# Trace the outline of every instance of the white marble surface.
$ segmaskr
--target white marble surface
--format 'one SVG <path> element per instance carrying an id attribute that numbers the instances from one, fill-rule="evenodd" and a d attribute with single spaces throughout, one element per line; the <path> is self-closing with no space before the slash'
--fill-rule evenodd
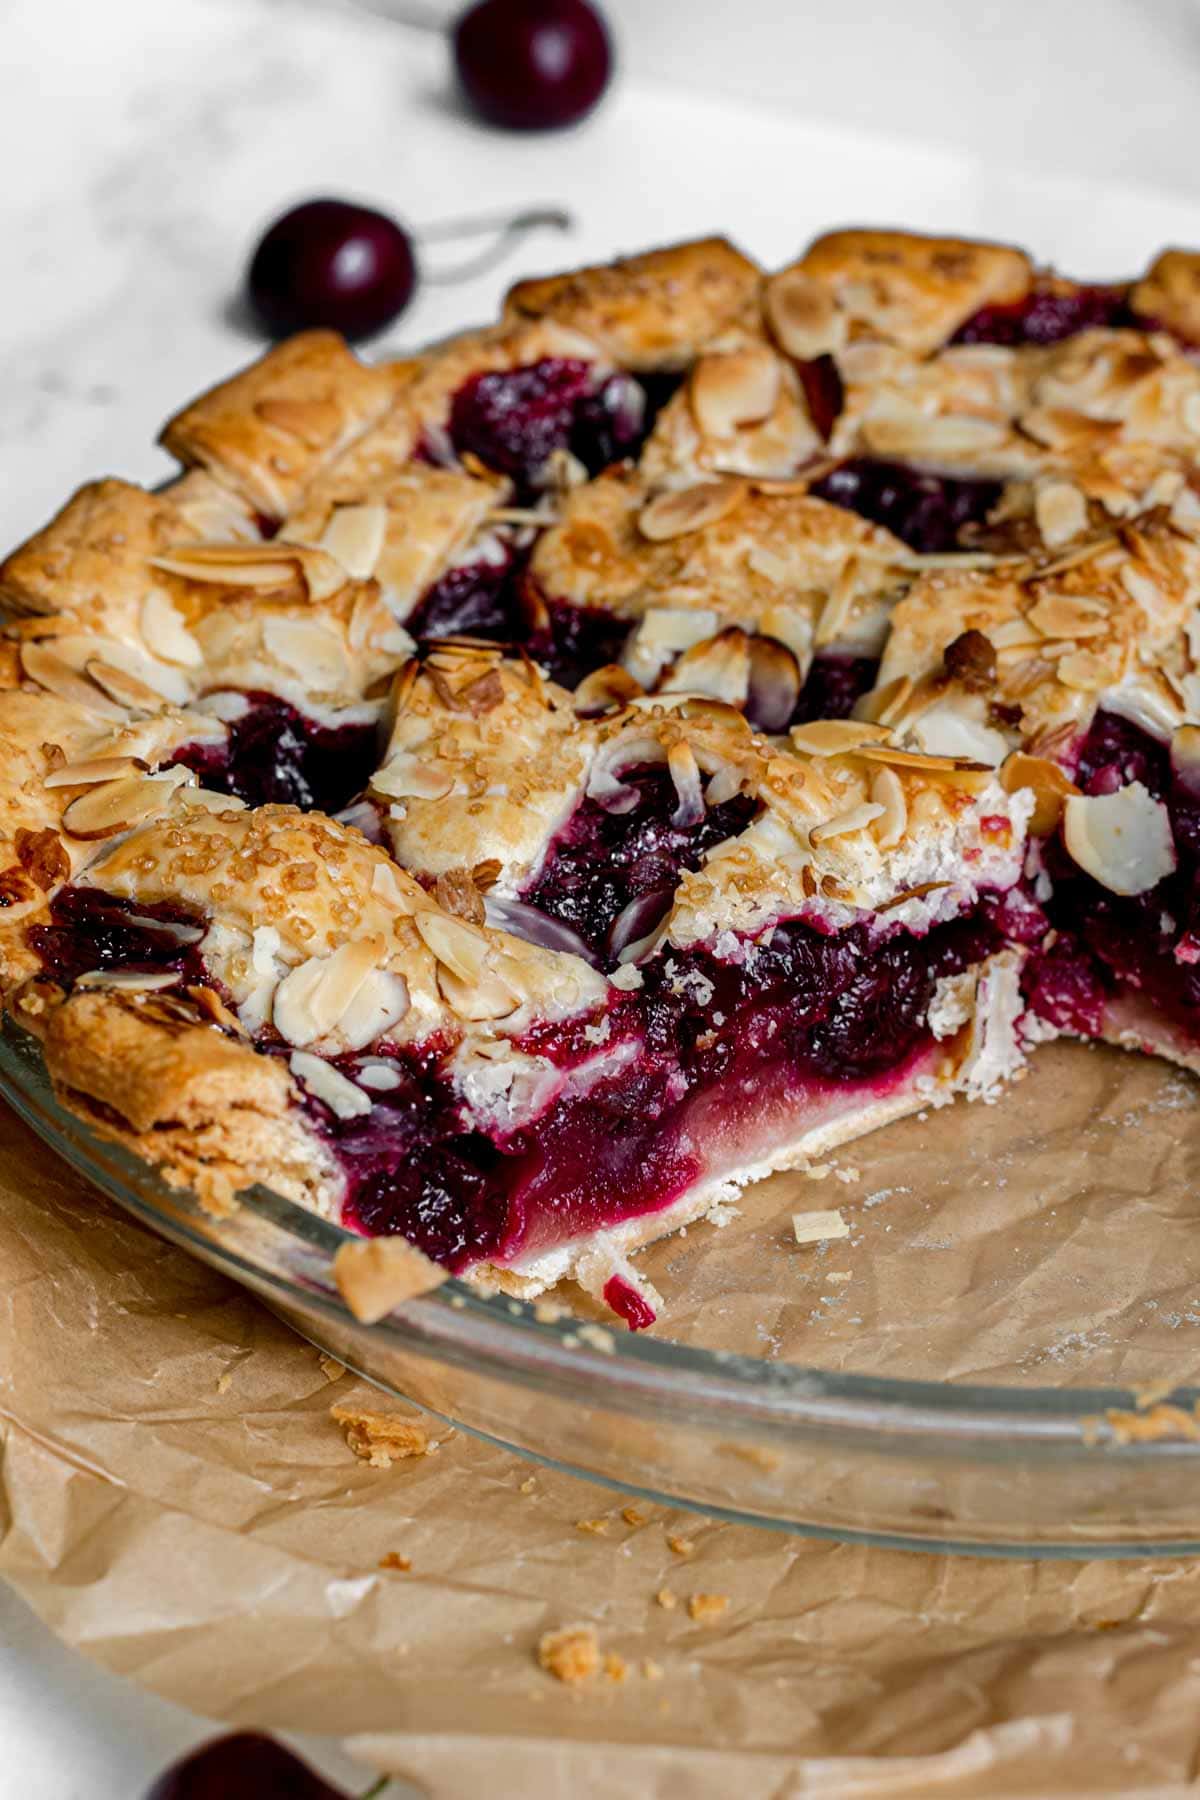
<path id="1" fill-rule="evenodd" d="M 581 131 L 547 140 L 498 138 L 463 118 L 449 97 L 444 44 L 340 0 L 0 0 L 0 545 L 34 528 L 82 478 L 110 471 L 153 482 L 169 466 L 152 441 L 164 416 L 184 398 L 256 351 L 234 304 L 247 250 L 264 220 L 293 200 L 323 191 L 362 195 L 413 223 L 544 201 L 570 204 L 579 223 L 569 240 L 534 239 L 500 272 L 459 287 L 427 287 L 391 339 L 409 345 L 491 314 L 503 285 L 517 274 L 721 226 L 766 260 L 786 258 L 820 225 L 856 218 L 1010 235 L 1084 276 L 1134 269 L 1164 240 L 1200 242 L 1200 172 L 1193 174 L 1188 143 L 1200 71 L 1197 14 L 1187 0 L 1095 0 L 1080 54 L 1083 11 L 1071 0 L 1013 1 L 1003 10 L 918 0 L 899 10 L 850 3 L 823 9 L 741 0 L 731 35 L 728 0 L 613 0 L 623 31 L 625 79 L 603 111 Z M 206 1728 L 63 1652 L 10 1595 L 0 1595 L 0 1800 L 133 1800 L 155 1768 Z M 331 1773 L 349 1774 L 329 1745 L 320 1750 Z"/>

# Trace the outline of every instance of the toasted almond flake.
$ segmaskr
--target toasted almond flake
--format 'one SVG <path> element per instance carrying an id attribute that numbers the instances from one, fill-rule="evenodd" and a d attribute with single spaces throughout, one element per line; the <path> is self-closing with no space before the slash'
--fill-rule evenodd
<path id="1" fill-rule="evenodd" d="M 312 1095 L 328 1106 L 338 1118 L 346 1120 L 368 1114 L 372 1108 L 372 1101 L 361 1089 L 320 1057 L 301 1051 L 295 1051 L 289 1059 L 289 1067 L 292 1073 Z"/>
<path id="2" fill-rule="evenodd" d="M 956 706 L 948 704 L 929 708 L 914 721 L 907 735 L 916 749 L 945 758 L 981 765 L 998 765 L 1009 752 L 1009 742 L 1002 734 Z"/>
<path id="3" fill-rule="evenodd" d="M 380 502 L 335 506 L 321 537 L 319 547 L 333 557 L 347 575 L 358 580 L 368 580 L 374 575 L 386 538 L 388 518 L 387 507 Z"/>
<path id="4" fill-rule="evenodd" d="M 148 772 L 149 764 L 133 756 L 100 756 L 75 763 L 61 765 L 50 772 L 44 779 L 43 785 L 47 790 L 76 786 L 87 786 Z"/>
<path id="5" fill-rule="evenodd" d="M 199 643 L 185 625 L 179 611 L 164 594 L 152 589 L 143 602 L 140 621 L 142 636 L 152 654 L 168 663 L 197 668 L 204 660 Z"/>
<path id="6" fill-rule="evenodd" d="M 158 713 L 171 703 L 166 698 L 137 677 L 99 658 L 88 660 L 85 666 L 87 675 L 106 695 L 120 706 L 148 713 Z"/>
<path id="7" fill-rule="evenodd" d="M 1035 794 L 1035 806 L 1027 828 L 1034 836 L 1046 836 L 1056 829 L 1062 815 L 1064 803 L 1069 796 L 1079 794 L 1079 790 L 1058 765 L 1047 759 L 1017 751 L 1011 754 L 1000 767 L 999 780 L 1006 792 L 1012 794 L 1021 789 L 1029 789 Z"/>
<path id="8" fill-rule="evenodd" d="M 99 969 L 85 972 L 77 978 L 75 985 L 79 988 L 112 989 L 123 992 L 146 992 L 162 990 L 176 985 L 181 979 L 178 970 L 146 971 Z"/>
<path id="9" fill-rule="evenodd" d="M 746 482 L 735 478 L 720 478 L 697 483 L 687 488 L 665 491 L 649 501 L 639 514 L 638 527 L 644 537 L 652 541 L 664 541 L 709 527 L 727 516 L 742 500 L 748 491 Z"/>
<path id="10" fill-rule="evenodd" d="M 768 418 L 778 402 L 782 383 L 782 370 L 778 357 L 767 345 L 752 345 L 739 350 L 702 355 L 693 368 L 689 386 L 690 405 L 700 431 L 707 437 L 726 438 L 742 426 L 758 423 Z"/>
<path id="11" fill-rule="evenodd" d="M 1132 563 L 1124 563 L 1120 570 L 1120 579 L 1131 599 L 1153 617 L 1161 610 L 1164 604 L 1164 595 L 1151 578 Z"/>
<path id="12" fill-rule="evenodd" d="M 1004 423 L 966 415 L 943 415 L 930 417 L 913 411 L 893 416 L 867 417 L 862 424 L 862 436 L 872 449 L 884 454 L 930 457 L 965 455 L 997 448 L 1005 441 L 1009 429 Z"/>
<path id="13" fill-rule="evenodd" d="M 875 841 L 881 849 L 891 849 L 902 840 L 907 826 L 908 811 L 903 785 L 893 769 L 885 766 L 876 770 L 871 783 L 871 800 L 881 808 L 874 833 Z"/>
<path id="14" fill-rule="evenodd" d="M 854 834 L 863 830 L 877 819 L 883 816 L 885 809 L 883 805 L 873 802 L 864 802 L 821 824 L 812 827 L 809 834 L 810 842 L 816 847 L 831 839 Z"/>
<path id="15" fill-rule="evenodd" d="M 149 560 L 152 567 L 194 581 L 266 589 L 288 587 L 299 577 L 299 547 L 281 546 L 278 539 L 259 545 L 245 544 L 198 544 L 179 548 Z"/>
<path id="16" fill-rule="evenodd" d="M 55 651 L 38 642 L 22 644 L 20 652 L 21 667 L 26 676 L 58 697 L 90 710 L 103 718 L 117 722 L 124 721 L 124 711 L 109 699 L 84 675 L 79 674 Z"/>
<path id="17" fill-rule="evenodd" d="M 91 787 L 71 801 L 62 816 L 62 828 L 71 836 L 85 840 L 105 838 L 125 831 L 167 811 L 178 788 L 195 779 L 189 770 L 174 769 L 162 774 L 131 776 Z"/>
<path id="18" fill-rule="evenodd" d="M 990 773 L 990 766 L 966 760 L 901 748 L 891 743 L 872 743 L 863 745 L 854 753 L 864 760 L 883 763 L 897 767 L 924 770 L 950 778 L 965 774 Z"/>
<path id="19" fill-rule="evenodd" d="M 1089 693 L 1099 691 L 1112 683 L 1117 673 L 1110 659 L 1086 650 L 1071 650 L 1056 660 L 1056 676 L 1062 684 L 1075 690 Z"/>
<path id="20" fill-rule="evenodd" d="M 416 927 L 422 939 L 433 954 L 459 981 L 470 983 L 479 981 L 485 972 L 488 941 L 482 932 L 458 918 L 430 909 L 415 914 Z"/>
<path id="21" fill-rule="evenodd" d="M 886 742 L 889 736 L 885 728 L 851 719 L 813 721 L 793 727 L 789 735 L 795 748 L 802 753 L 822 758 L 854 753 L 864 744 Z"/>
<path id="22" fill-rule="evenodd" d="M 445 966 L 440 964 L 437 971 L 438 988 L 447 1005 L 464 1020 L 479 1022 L 509 1017 L 520 1004 L 519 994 L 495 971 L 485 969 L 477 979 L 462 979 Z"/>
<path id="23" fill-rule="evenodd" d="M 792 1214 L 793 1233 L 797 1244 L 805 1244 L 849 1237 L 850 1228 L 839 1209 L 817 1210 Z"/>
<path id="24" fill-rule="evenodd" d="M 1065 800 L 1062 837 L 1073 860 L 1110 891 L 1127 897 L 1147 891 L 1176 868 L 1176 856 L 1168 811 L 1140 782 L 1133 782 L 1112 794 L 1097 796 L 1072 795 Z"/>
<path id="25" fill-rule="evenodd" d="M 423 761 L 405 752 L 397 752 L 371 777 L 369 785 L 372 791 L 390 798 L 436 800 L 444 798 L 454 789 L 454 777 L 445 766 L 431 761 Z"/>
<path id="26" fill-rule="evenodd" d="M 404 1302 L 434 1289 L 448 1279 L 448 1273 L 403 1237 L 389 1237 L 349 1241 L 339 1248 L 333 1263 L 334 1278 L 342 1297 L 356 1318 L 365 1323 L 376 1322 Z"/>
<path id="27" fill-rule="evenodd" d="M 773 338 L 788 355 L 804 362 L 838 349 L 845 337 L 845 318 L 837 312 L 831 291 L 799 268 L 782 271 L 767 282 L 763 295 L 763 312 Z"/>
<path id="28" fill-rule="evenodd" d="M 633 675 L 619 665 L 614 664 L 602 667 L 584 678 L 573 691 L 573 709 L 578 716 L 586 716 L 625 706 L 629 701 L 643 692 L 641 685 Z"/>
<path id="29" fill-rule="evenodd" d="M 1070 482 L 1052 481 L 1039 488 L 1035 496 L 1035 517 L 1041 537 L 1048 547 L 1057 549 L 1081 534 L 1087 528 L 1088 518 L 1086 501 L 1082 492 Z"/>
<path id="30" fill-rule="evenodd" d="M 286 668 L 305 677 L 319 690 L 334 688 L 346 680 L 348 672 L 345 651 L 340 637 L 329 628 L 315 620 L 268 617 L 262 621 L 261 634 L 265 651 Z"/>

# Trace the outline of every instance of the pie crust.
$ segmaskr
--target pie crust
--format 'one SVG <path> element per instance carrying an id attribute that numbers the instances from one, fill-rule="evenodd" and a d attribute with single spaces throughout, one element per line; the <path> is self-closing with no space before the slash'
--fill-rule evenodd
<path id="1" fill-rule="evenodd" d="M 184 471 L 157 493 L 112 477 L 88 484 L 0 567 L 0 981 L 9 1015 L 37 1036 L 65 1103 L 219 1209 L 256 1181 L 398 1248 L 390 1261 L 351 1259 L 365 1317 L 436 1279 L 438 1266 L 524 1297 L 571 1275 L 638 1325 L 653 1308 L 629 1254 L 698 1217 L 722 1218 L 744 1185 L 954 1093 L 992 1099 L 1046 1035 L 1098 1036 L 1200 1066 L 1200 649 L 1200 256 L 1166 250 L 1140 280 L 1102 288 L 1065 281 L 1007 245 L 847 229 L 770 274 L 718 237 L 515 285 L 499 322 L 398 362 L 368 366 L 328 331 L 289 339 L 176 414 L 161 437 Z"/>

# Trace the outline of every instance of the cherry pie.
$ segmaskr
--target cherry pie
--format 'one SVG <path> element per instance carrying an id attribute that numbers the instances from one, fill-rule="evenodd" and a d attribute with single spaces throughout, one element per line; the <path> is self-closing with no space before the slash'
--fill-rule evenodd
<path id="1" fill-rule="evenodd" d="M 1036 269 L 1017 249 L 889 232 L 838 231 L 770 277 L 720 239 L 516 286 L 500 323 L 399 363 L 367 367 L 327 332 L 292 338 L 182 411 L 163 434 L 187 472 L 158 493 L 112 479 L 89 485 L 1 567 L 0 977 L 11 1016 L 37 1034 L 65 1102 L 217 1208 L 259 1180 L 383 1245 L 359 1269 L 374 1312 L 447 1270 L 523 1296 L 571 1274 L 637 1327 L 657 1301 L 628 1259 L 639 1246 L 702 1216 L 721 1222 L 744 1184 L 956 1092 L 991 1099 L 1041 1038 L 1063 1032 L 1133 1044 L 1200 1068 L 1200 369 L 1200 257 L 1167 251 L 1139 283 L 1087 288 Z"/>

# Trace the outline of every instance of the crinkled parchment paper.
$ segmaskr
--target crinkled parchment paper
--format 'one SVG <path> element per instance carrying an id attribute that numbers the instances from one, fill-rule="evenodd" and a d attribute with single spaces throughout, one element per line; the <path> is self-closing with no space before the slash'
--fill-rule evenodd
<path id="1" fill-rule="evenodd" d="M 219 1719 L 351 1736 L 365 1760 L 405 1773 L 432 1796 L 685 1797 L 1191 1793 L 1200 1754 L 1200 1565 L 1179 1561 L 1057 1564 L 951 1558 L 814 1543 L 636 1504 L 433 1425 L 433 1452 L 376 1468 L 353 1455 L 329 1411 L 335 1403 L 403 1415 L 404 1407 L 334 1369 L 245 1294 L 110 1209 L 6 1114 L 0 1124 L 0 1571 L 65 1640 L 162 1694 Z M 722 1233 L 700 1230 L 655 1250 L 651 1262 L 678 1336 L 843 1368 L 1029 1382 L 1188 1379 L 1200 1372 L 1200 1084 L 1134 1057 L 1053 1046 L 1003 1103 L 917 1118 L 839 1154 L 823 1179 L 775 1178 Z M 589 1680 L 569 1688 L 537 1665 L 541 1634 L 581 1622 L 593 1627 L 601 1663 Z M 791 1212 L 840 1206 L 851 1235 L 822 1245 L 795 1245 Z"/>

